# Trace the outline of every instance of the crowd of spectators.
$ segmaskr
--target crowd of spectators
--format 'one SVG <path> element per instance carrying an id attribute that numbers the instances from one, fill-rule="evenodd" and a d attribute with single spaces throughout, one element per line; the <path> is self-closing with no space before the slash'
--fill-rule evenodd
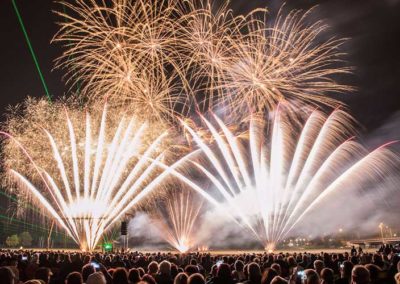
<path id="1" fill-rule="evenodd" d="M 360 249 L 342 253 L 299 253 L 247 253 L 227 255 L 219 255 L 211 253 L 189 253 L 185 254 L 128 252 L 124 253 L 89 253 L 56 251 L 0 250 L 0 284 L 18 284 L 22 283 L 33 284 L 129 284 L 234 284 L 238 283 L 249 284 L 279 284 L 283 283 L 304 284 L 400 284 L 400 253 L 391 246 L 383 246 L 374 253 L 364 252 Z"/>

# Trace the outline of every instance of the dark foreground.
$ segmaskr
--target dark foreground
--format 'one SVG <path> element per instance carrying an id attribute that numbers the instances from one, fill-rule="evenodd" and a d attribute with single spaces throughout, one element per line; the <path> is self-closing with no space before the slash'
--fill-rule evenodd
<path id="1" fill-rule="evenodd" d="M 29 283 L 33 284 L 44 283 L 52 283 L 123 284 L 137 283 L 144 284 L 232 284 L 238 283 L 251 284 L 289 283 L 322 284 L 383 284 L 400 283 L 400 251 L 392 246 L 385 246 L 374 252 L 355 249 L 347 251 L 267 253 L 263 252 L 248 252 L 232 251 L 179 254 L 168 252 L 91 253 L 85 253 L 65 251 L 0 250 L 0 283 Z"/>

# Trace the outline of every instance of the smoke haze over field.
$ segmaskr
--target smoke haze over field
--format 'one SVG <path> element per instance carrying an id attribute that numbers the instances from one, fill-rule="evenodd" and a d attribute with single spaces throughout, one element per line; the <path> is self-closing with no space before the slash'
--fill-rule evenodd
<path id="1" fill-rule="evenodd" d="M 398 206 L 398 198 L 392 198 L 399 196 L 398 185 L 400 181 L 399 177 L 388 176 L 379 184 L 372 188 L 364 188 L 360 190 L 353 190 L 349 188 L 342 188 L 333 193 L 307 214 L 290 233 L 286 238 L 316 238 L 330 235 L 337 237 L 341 228 L 341 234 L 347 238 L 352 239 L 374 237 L 379 235 L 378 225 L 382 222 L 386 225 L 395 227 L 398 221 L 397 217 L 400 213 Z M 200 225 L 194 231 L 194 238 L 199 246 L 205 245 L 217 249 L 232 249 L 236 248 L 247 249 L 261 249 L 262 245 L 246 226 L 241 226 L 226 214 L 228 209 L 222 205 L 218 208 L 207 205 L 200 219 Z M 134 236 L 146 249 L 168 247 L 163 240 L 161 232 L 156 229 L 145 212 L 140 212 L 130 223 L 130 236 Z"/>

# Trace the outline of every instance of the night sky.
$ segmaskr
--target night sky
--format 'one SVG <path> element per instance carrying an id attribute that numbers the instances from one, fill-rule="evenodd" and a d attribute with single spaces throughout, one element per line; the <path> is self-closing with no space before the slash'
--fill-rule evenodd
<path id="1" fill-rule="evenodd" d="M 400 138 L 400 127 L 392 129 L 400 120 L 400 90 L 399 86 L 400 76 L 400 56 L 398 43 L 400 36 L 400 0 L 333 0 L 319 1 L 294 0 L 286 2 L 286 9 L 296 8 L 307 9 L 313 6 L 318 5 L 313 14 L 314 20 L 323 19 L 330 27 L 328 36 L 350 38 L 342 50 L 348 54 L 345 58 L 350 66 L 355 66 L 354 75 L 342 79 L 358 88 L 355 92 L 341 96 L 341 100 L 348 104 L 351 114 L 364 126 L 363 131 L 367 133 L 381 133 L 380 129 L 384 128 L 384 139 L 395 139 Z M 15 14 L 10 0 L 1 0 L 0 5 L 0 25 L 1 45 L 0 60 L 2 68 L 0 69 L 1 91 L 0 108 L 3 113 L 7 106 L 22 102 L 26 96 L 44 96 L 44 91 Z M 52 71 L 54 59 L 61 54 L 62 50 L 59 46 L 49 43 L 57 29 L 57 17 L 51 11 L 60 7 L 54 1 L 46 0 L 16 0 L 51 94 L 57 96 L 64 94 L 67 89 L 62 78 L 62 71 Z M 233 0 L 231 6 L 238 13 L 245 13 L 256 7 L 268 7 L 273 18 L 284 1 L 250 0 Z"/>

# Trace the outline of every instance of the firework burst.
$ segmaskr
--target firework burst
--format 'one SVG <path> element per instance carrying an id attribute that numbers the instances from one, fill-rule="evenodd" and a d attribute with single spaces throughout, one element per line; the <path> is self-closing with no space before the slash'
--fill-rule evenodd
<path id="1" fill-rule="evenodd" d="M 267 15 L 257 15 L 251 14 L 248 19 L 247 26 L 247 33 L 238 41 L 233 37 L 232 42 L 232 54 L 220 61 L 219 67 L 222 78 L 219 90 L 224 94 L 220 96 L 220 103 L 227 105 L 236 112 L 242 112 L 250 109 L 254 114 L 272 110 L 281 102 L 287 100 L 308 102 L 333 106 L 338 105 L 337 101 L 327 95 L 334 93 L 343 93 L 353 90 L 348 86 L 340 84 L 333 79 L 335 75 L 346 74 L 350 73 L 350 68 L 344 66 L 341 58 L 342 54 L 338 51 L 345 40 L 339 39 L 330 39 L 317 43 L 318 37 L 328 28 L 320 21 L 310 24 L 306 24 L 307 15 L 311 12 L 292 11 L 285 18 L 280 10 L 272 27 L 267 24 Z"/>
<path id="2" fill-rule="evenodd" d="M 184 122 L 183 125 L 197 145 L 202 154 L 200 160 L 190 158 L 192 164 L 214 185 L 214 190 L 206 191 L 194 181 L 176 171 L 172 173 L 191 187 L 237 222 L 250 230 L 268 250 L 273 249 L 277 243 L 291 232 L 307 213 L 323 202 L 330 194 L 342 190 L 360 190 L 365 184 L 376 184 L 390 172 L 399 160 L 397 155 L 392 152 L 384 145 L 370 153 L 360 144 L 351 138 L 352 130 L 348 115 L 337 109 L 328 116 L 317 110 L 312 111 L 300 124 L 295 124 L 289 115 L 280 106 L 273 117 L 273 122 L 266 127 L 264 120 L 253 117 L 248 128 L 248 138 L 240 138 L 230 131 L 220 118 L 213 114 L 214 124 L 202 116 L 202 120 L 212 135 L 211 142 L 201 137 L 197 131 Z"/>
<path id="3" fill-rule="evenodd" d="M 172 16 L 176 13 L 175 1 L 165 0 L 152 2 L 143 0 L 135 1 L 125 1 L 113 0 L 108 3 L 102 2 L 98 5 L 94 2 L 79 0 L 73 3 L 61 2 L 66 12 L 57 12 L 65 21 L 53 41 L 64 43 L 67 49 L 57 62 L 56 66 L 68 69 L 66 76 L 69 83 L 82 85 L 80 92 L 90 100 L 106 100 L 113 105 L 123 105 L 137 116 L 162 120 L 167 120 L 176 115 L 175 108 L 184 113 L 186 100 L 182 93 L 185 89 L 184 77 L 181 73 L 178 50 L 175 48 L 177 40 Z"/>
<path id="4" fill-rule="evenodd" d="M 234 114 L 250 107 L 253 113 L 274 109 L 281 100 L 298 100 L 332 106 L 339 104 L 328 94 L 346 92 L 352 89 L 335 81 L 335 76 L 349 73 L 349 68 L 345 67 L 341 59 L 342 54 L 339 50 L 343 40 L 321 38 L 326 26 L 320 21 L 308 25 L 306 19 L 309 12 L 293 11 L 285 18 L 280 11 L 275 22 L 271 27 L 267 22 L 267 9 L 257 9 L 244 16 L 234 15 L 227 1 L 218 6 L 208 1 L 179 1 L 165 0 L 147 1 L 143 0 L 135 1 L 113 0 L 108 3 L 77 0 L 73 3 L 61 2 L 67 11 L 58 13 L 63 19 L 60 30 L 53 40 L 66 46 L 66 50 L 57 62 L 57 67 L 66 68 L 68 81 L 82 85 L 81 93 L 92 100 L 107 99 L 110 104 L 122 105 L 140 115 L 152 115 L 155 119 L 170 120 L 200 105 L 205 109 L 228 105 Z"/>
<path id="5" fill-rule="evenodd" d="M 150 133 L 148 124 L 130 116 L 124 116 L 119 112 L 108 115 L 107 108 L 87 110 L 86 117 L 82 111 L 58 103 L 50 104 L 44 101 L 30 101 L 26 114 L 8 121 L 8 129 L 10 133 L 0 132 L 10 139 L 5 140 L 6 165 L 9 174 L 18 187 L 19 192 L 29 196 L 34 201 L 55 220 L 82 249 L 93 250 L 105 231 L 112 227 L 114 223 L 151 193 L 168 177 L 168 170 L 159 170 L 155 162 L 165 161 L 167 138 L 167 132 L 158 127 L 158 134 Z M 43 114 L 43 117 L 26 117 L 27 113 L 36 115 Z M 54 119 L 45 123 L 50 116 Z"/>
<path id="6" fill-rule="evenodd" d="M 219 6 L 209 1 L 183 1 L 183 4 L 179 6 L 180 18 L 180 31 L 181 37 L 185 39 L 182 46 L 185 61 L 183 64 L 187 72 L 190 83 L 200 105 L 212 107 L 215 102 L 214 96 L 218 97 L 218 91 L 217 86 L 221 85 L 224 78 L 221 68 L 222 60 L 230 57 L 233 47 L 232 42 L 241 40 L 241 35 L 240 30 L 247 25 L 244 16 L 235 16 L 233 12 L 229 7 L 229 2 L 223 2 Z"/>

